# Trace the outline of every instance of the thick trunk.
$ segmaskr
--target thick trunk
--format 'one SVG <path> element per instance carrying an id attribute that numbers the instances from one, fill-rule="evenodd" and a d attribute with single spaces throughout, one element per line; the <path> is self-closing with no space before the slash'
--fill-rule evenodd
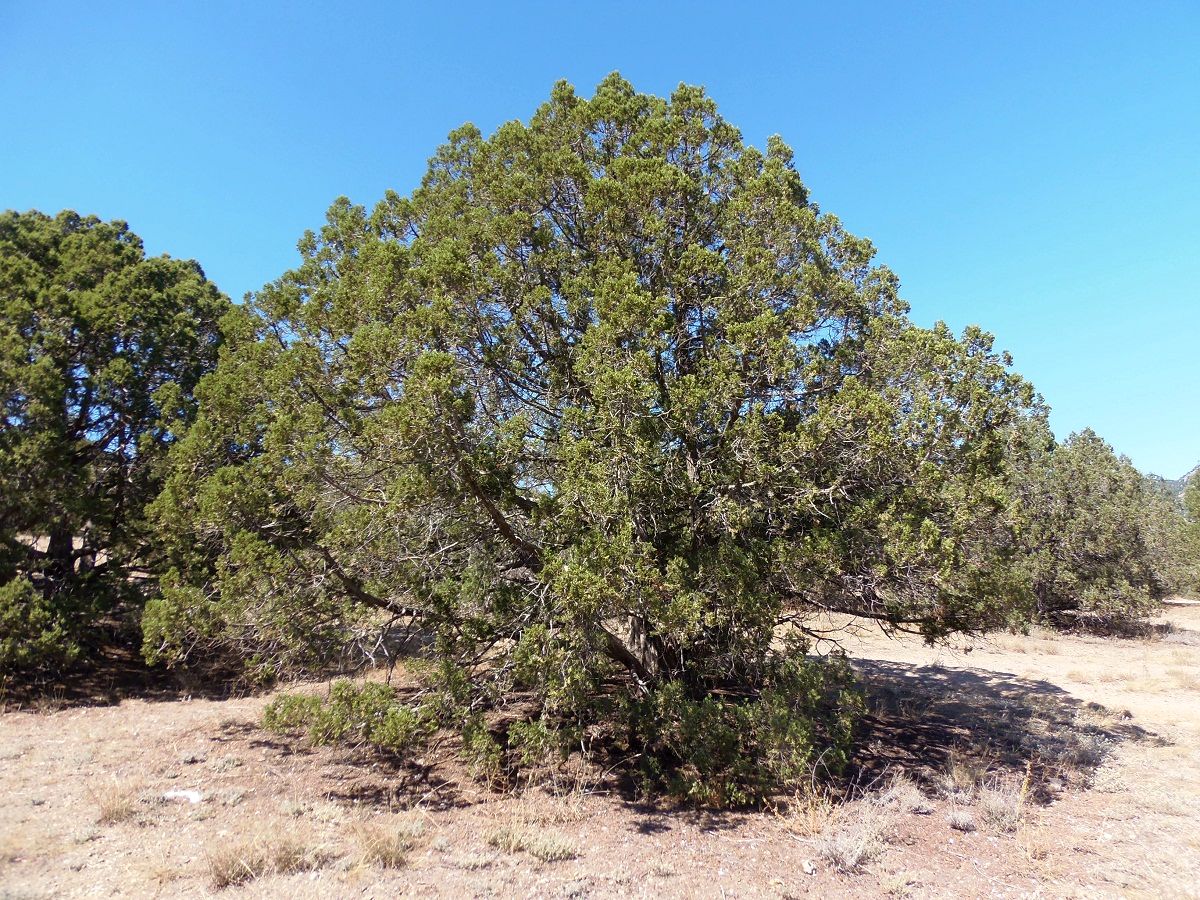
<path id="1" fill-rule="evenodd" d="M 68 586 L 75 579 L 74 552 L 74 535 L 70 530 L 63 527 L 56 527 L 50 532 L 47 551 L 47 592 L 59 591 Z"/>
<path id="2" fill-rule="evenodd" d="M 629 670 L 645 689 L 672 676 L 660 644 L 647 629 L 645 620 L 638 616 L 624 615 L 605 620 L 601 626 L 606 638 L 606 651 L 609 657 Z"/>

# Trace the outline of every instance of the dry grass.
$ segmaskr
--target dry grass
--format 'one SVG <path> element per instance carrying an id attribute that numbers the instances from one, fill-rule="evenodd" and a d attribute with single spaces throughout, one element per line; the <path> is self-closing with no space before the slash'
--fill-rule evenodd
<path id="1" fill-rule="evenodd" d="M 1196 692 L 1200 692 L 1200 675 L 1193 671 L 1177 668 L 1167 669 L 1167 675 L 1172 678 L 1179 687 L 1184 690 Z"/>
<path id="2" fill-rule="evenodd" d="M 1055 843 L 1054 835 L 1043 829 L 1037 829 L 1023 828 L 1018 835 L 1018 845 L 1029 862 L 1041 863 L 1048 858 Z"/>
<path id="3" fill-rule="evenodd" d="M 904 872 L 888 873 L 880 879 L 880 886 L 882 891 L 889 896 L 900 897 L 908 897 L 911 893 L 910 887 L 918 884 L 919 880 L 912 873 Z"/>
<path id="4" fill-rule="evenodd" d="M 352 836 L 357 849 L 357 860 L 359 865 L 390 869 L 402 868 L 407 863 L 409 853 L 413 846 L 412 841 L 398 832 L 375 823 L 362 823 L 352 828 Z"/>
<path id="5" fill-rule="evenodd" d="M 88 792 L 89 797 L 97 810 L 97 823 L 104 825 L 112 825 L 130 821 L 136 817 L 138 810 L 138 800 L 139 788 L 133 784 L 115 781 L 91 787 Z"/>
<path id="6" fill-rule="evenodd" d="M 974 817 L 972 813 L 969 809 L 955 805 L 950 811 L 948 818 L 948 822 L 951 828 L 966 833 L 972 832 L 976 830 L 976 825 Z"/>
<path id="7" fill-rule="evenodd" d="M 981 787 L 978 794 L 977 809 L 979 818 L 984 827 L 999 833 L 1009 833 L 1015 831 L 1025 815 L 1029 789 L 1029 777 L 1028 772 L 1024 779 L 1018 780 L 1011 778 L 1004 779 L 996 778 Z"/>
<path id="8" fill-rule="evenodd" d="M 910 776 L 902 773 L 893 773 L 885 788 L 874 795 L 872 799 L 877 805 L 895 808 L 906 813 L 925 815 L 933 812 L 933 806 L 917 784 Z"/>
<path id="9" fill-rule="evenodd" d="M 351 835 L 357 851 L 356 856 L 359 865 L 388 869 L 402 868 L 407 862 L 409 854 L 425 831 L 424 822 L 419 819 L 408 817 L 402 817 L 384 821 L 357 822 L 351 829 Z"/>
<path id="10" fill-rule="evenodd" d="M 949 753 L 944 770 L 941 774 L 938 784 L 943 794 L 948 797 L 962 799 L 969 798 L 976 786 L 985 776 L 988 766 L 987 759 L 969 754 L 959 749 L 954 749 Z"/>
<path id="11" fill-rule="evenodd" d="M 893 827 L 892 813 L 887 809 L 868 803 L 857 803 L 843 808 L 839 822 L 823 834 L 817 844 L 821 856 L 840 872 L 856 872 L 882 855 L 887 847 L 887 839 Z"/>
<path id="12" fill-rule="evenodd" d="M 827 794 L 820 792 L 798 794 L 789 802 L 783 820 L 788 830 L 795 834 L 806 837 L 825 833 L 835 818 L 835 807 L 833 801 Z"/>
<path id="13" fill-rule="evenodd" d="M 488 868 L 494 863 L 493 858 L 479 853 L 465 853 L 449 858 L 449 864 L 453 867 L 465 871 L 477 871 Z"/>
<path id="14" fill-rule="evenodd" d="M 265 832 L 252 839 L 220 845 L 206 852 L 207 868 L 211 886 L 218 890 L 235 885 L 246 883 L 268 875 L 287 874 L 318 869 L 330 861 L 331 855 L 324 849 L 298 835 Z"/>
<path id="15" fill-rule="evenodd" d="M 572 859 L 579 855 L 578 847 L 570 840 L 558 833 L 546 830 L 526 822 L 516 822 L 498 827 L 489 832 L 486 839 L 488 845 L 507 853 L 515 853 L 523 851 L 545 862 L 554 862 Z"/>

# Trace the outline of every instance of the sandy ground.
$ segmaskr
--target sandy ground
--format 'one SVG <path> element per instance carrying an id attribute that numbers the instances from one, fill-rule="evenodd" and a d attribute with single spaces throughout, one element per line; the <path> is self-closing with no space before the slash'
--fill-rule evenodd
<path id="1" fill-rule="evenodd" d="M 264 733 L 256 726 L 267 698 L 126 700 L 115 705 L 7 710 L 0 717 L 0 898 L 112 896 L 331 897 L 451 896 L 574 897 L 852 897 L 1200 896 L 1200 607 L 1171 606 L 1152 638 L 1108 639 L 1046 634 L 999 637 L 967 647 L 933 649 L 865 630 L 847 645 L 872 694 L 854 797 L 764 812 L 720 815 L 641 805 L 605 784 L 574 783 L 555 796 L 541 787 L 507 795 L 488 792 L 445 762 L 414 760 L 401 767 L 368 754 L 322 748 Z M 164 799 L 173 790 L 199 799 Z"/>

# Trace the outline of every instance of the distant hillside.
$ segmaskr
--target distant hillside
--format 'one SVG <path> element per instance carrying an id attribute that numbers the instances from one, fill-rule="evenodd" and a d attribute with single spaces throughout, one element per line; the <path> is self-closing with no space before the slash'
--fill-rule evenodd
<path id="1" fill-rule="evenodd" d="M 1171 492 L 1174 496 L 1181 496 L 1188 485 L 1192 480 L 1200 475 L 1200 463 L 1180 478 L 1172 480 L 1162 478 L 1159 476 L 1149 476 L 1154 480 L 1162 484 L 1164 488 Z"/>

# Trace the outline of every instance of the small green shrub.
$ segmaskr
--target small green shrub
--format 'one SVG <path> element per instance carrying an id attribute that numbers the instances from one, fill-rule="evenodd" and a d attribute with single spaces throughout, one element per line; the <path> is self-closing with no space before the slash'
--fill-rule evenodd
<path id="1" fill-rule="evenodd" d="M 57 667 L 75 661 L 81 649 L 70 637 L 65 626 L 53 607 L 27 578 L 16 578 L 0 586 L 0 672 L 33 670 Z"/>
<path id="2" fill-rule="evenodd" d="M 668 684 L 629 710 L 632 726 L 645 751 L 642 767 L 642 783 L 649 791 L 661 786 L 680 798 L 704 806 L 737 806 L 763 802 L 775 791 L 793 789 L 809 779 L 817 763 L 816 750 L 821 747 L 820 764 L 833 773 L 842 769 L 849 759 L 853 729 L 863 707 L 861 695 L 854 686 L 849 667 L 841 660 L 812 661 L 799 657 L 782 662 L 765 688 L 757 696 L 741 697 L 711 693 L 699 699 L 687 698 L 681 683 Z"/>
<path id="3" fill-rule="evenodd" d="M 313 720 L 322 705 L 319 697 L 297 694 L 282 694 L 271 701 L 264 710 L 263 719 L 263 726 L 270 731 L 284 732 L 307 727 Z"/>
<path id="4" fill-rule="evenodd" d="M 548 764 L 560 749 L 560 733 L 543 718 L 537 720 L 514 723 L 509 729 L 507 741 L 509 750 L 521 765 L 531 767 Z"/>
<path id="5" fill-rule="evenodd" d="M 309 737 L 315 744 L 351 743 L 368 744 L 392 751 L 402 751 L 420 745 L 433 730 L 435 723 L 429 712 L 422 707 L 405 706 L 397 702 L 394 691 L 385 684 L 371 683 L 357 686 L 347 679 L 340 679 L 332 683 L 328 699 L 307 695 L 283 694 L 268 704 L 263 717 L 263 727 L 275 731 L 290 731 L 306 729 Z"/>
<path id="6" fill-rule="evenodd" d="M 499 779 L 503 771 L 503 750 L 497 740 L 493 737 L 480 717 L 473 717 L 467 721 L 462 730 L 463 747 L 462 752 L 472 777 L 492 784 Z"/>

